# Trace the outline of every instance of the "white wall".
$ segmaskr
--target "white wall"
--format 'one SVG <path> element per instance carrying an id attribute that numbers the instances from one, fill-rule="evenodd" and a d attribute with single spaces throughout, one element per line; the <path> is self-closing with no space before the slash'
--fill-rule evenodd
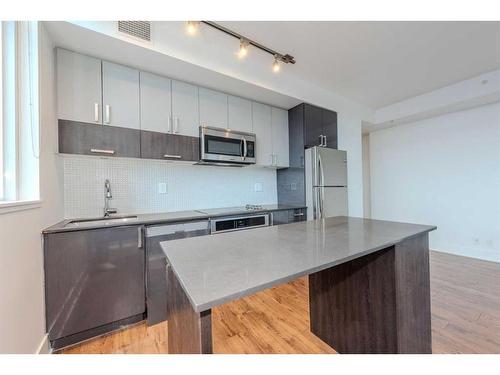
<path id="1" fill-rule="evenodd" d="M 113 198 L 110 202 L 110 206 L 118 209 L 120 213 L 138 213 L 165 212 L 219 207 L 240 206 L 247 204 L 277 204 L 276 177 L 276 170 L 256 167 L 230 168 L 191 165 L 187 163 L 178 163 L 150 160 L 88 157 L 72 155 L 64 155 L 64 187 L 65 215 L 68 218 L 102 215 L 104 203 L 104 179 L 110 179 Z M 167 183 L 167 193 L 161 195 L 158 191 L 159 183 Z M 263 191 L 255 191 L 255 183 L 260 183 Z"/>
<path id="2" fill-rule="evenodd" d="M 58 161 L 55 155 L 57 140 L 54 98 L 54 65 L 53 52 L 50 40 L 42 26 L 40 33 L 41 52 L 40 57 L 40 73 L 40 127 L 41 144 L 40 151 L 40 172 L 41 180 L 40 187 L 42 203 L 39 208 L 10 213 L 0 214 L 0 332 L 0 353 L 35 353 L 44 339 L 45 332 L 43 274 L 43 258 L 41 242 L 41 229 L 63 219 L 62 190 L 62 169 L 57 167 Z"/>
<path id="3" fill-rule="evenodd" d="M 429 236 L 431 249 L 500 262 L 500 103 L 496 103 L 370 133 L 371 202 L 373 218 L 437 225 L 438 229 Z"/>

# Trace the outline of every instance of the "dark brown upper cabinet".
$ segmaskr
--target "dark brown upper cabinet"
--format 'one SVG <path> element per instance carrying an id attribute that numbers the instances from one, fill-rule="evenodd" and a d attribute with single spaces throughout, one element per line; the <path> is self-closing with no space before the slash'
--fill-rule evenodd
<path id="1" fill-rule="evenodd" d="M 158 132 L 146 131 L 141 131 L 141 158 L 152 159 L 187 161 L 199 161 L 199 138 L 188 136 L 173 134 L 167 134 Z"/>
<path id="2" fill-rule="evenodd" d="M 337 137 L 337 113 L 329 110 L 323 109 L 322 112 L 322 123 L 324 139 L 324 147 L 336 149 L 338 148 Z"/>
<path id="3" fill-rule="evenodd" d="M 112 126 L 107 126 L 100 124 L 94 124 L 63 120 L 59 120 L 58 124 L 59 134 L 59 153 L 91 155 L 102 156 L 127 157 L 140 158 L 140 139 L 141 135 L 139 130 Z"/>
<path id="4" fill-rule="evenodd" d="M 315 146 L 320 146 L 332 148 L 337 148 L 337 112 L 332 111 L 308 104 L 304 103 L 299 106 L 303 106 L 304 120 L 303 118 L 304 130 L 305 148 L 309 148 Z"/>
<path id="5" fill-rule="evenodd" d="M 302 104 L 304 109 L 303 108 L 304 119 L 303 117 L 304 131 L 304 144 L 305 148 L 309 148 L 315 146 L 320 145 L 322 141 L 321 137 L 323 134 L 322 109 L 318 107 L 312 105 L 306 104 Z"/>

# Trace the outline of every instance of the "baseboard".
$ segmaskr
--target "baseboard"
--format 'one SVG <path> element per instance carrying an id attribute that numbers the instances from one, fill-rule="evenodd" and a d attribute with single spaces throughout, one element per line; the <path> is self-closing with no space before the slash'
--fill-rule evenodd
<path id="1" fill-rule="evenodd" d="M 443 249 L 439 249 L 433 248 L 434 249 L 429 249 L 433 252 L 442 253 L 446 254 L 470 259 L 495 263 L 500 263 L 500 258 L 497 256 L 493 257 L 479 253 L 474 256 L 470 255 L 471 254 L 467 252 L 457 251 L 451 251 Z"/>
<path id="2" fill-rule="evenodd" d="M 35 354 L 51 354 L 52 350 L 51 350 L 48 338 L 48 334 L 45 334 L 39 345 L 39 346 Z"/>

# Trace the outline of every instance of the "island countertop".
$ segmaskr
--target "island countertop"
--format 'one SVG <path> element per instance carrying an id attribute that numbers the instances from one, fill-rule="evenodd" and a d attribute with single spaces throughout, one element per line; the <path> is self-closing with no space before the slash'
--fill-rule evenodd
<path id="1" fill-rule="evenodd" d="M 279 284 L 285 283 L 299 277 L 332 267 L 391 246 L 410 238 L 435 230 L 435 226 L 421 225 L 341 216 L 326 219 L 289 224 L 165 242 L 161 244 L 169 265 L 179 281 L 195 312 L 201 312 L 222 304 Z"/>

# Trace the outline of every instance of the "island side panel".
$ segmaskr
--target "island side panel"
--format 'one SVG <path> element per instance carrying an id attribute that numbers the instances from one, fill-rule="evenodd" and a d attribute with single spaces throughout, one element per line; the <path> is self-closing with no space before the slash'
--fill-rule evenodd
<path id="1" fill-rule="evenodd" d="M 168 314 L 168 350 L 170 354 L 213 354 L 212 343 L 211 309 L 198 313 L 194 311 L 190 302 L 177 278 L 169 265 L 167 265 L 167 286 L 168 300 L 167 304 Z"/>
<path id="2" fill-rule="evenodd" d="M 312 332 L 340 353 L 397 353 L 396 294 L 394 266 L 395 262 L 395 255 L 394 246 L 319 272 L 309 275 L 310 321 Z"/>
<path id="3" fill-rule="evenodd" d="M 395 267 L 398 328 L 398 353 L 413 353 L 428 354 L 432 353 L 431 323 L 430 294 L 429 250 L 428 239 L 428 234 L 426 233 L 402 242 L 396 245 L 395 258 Z"/>

